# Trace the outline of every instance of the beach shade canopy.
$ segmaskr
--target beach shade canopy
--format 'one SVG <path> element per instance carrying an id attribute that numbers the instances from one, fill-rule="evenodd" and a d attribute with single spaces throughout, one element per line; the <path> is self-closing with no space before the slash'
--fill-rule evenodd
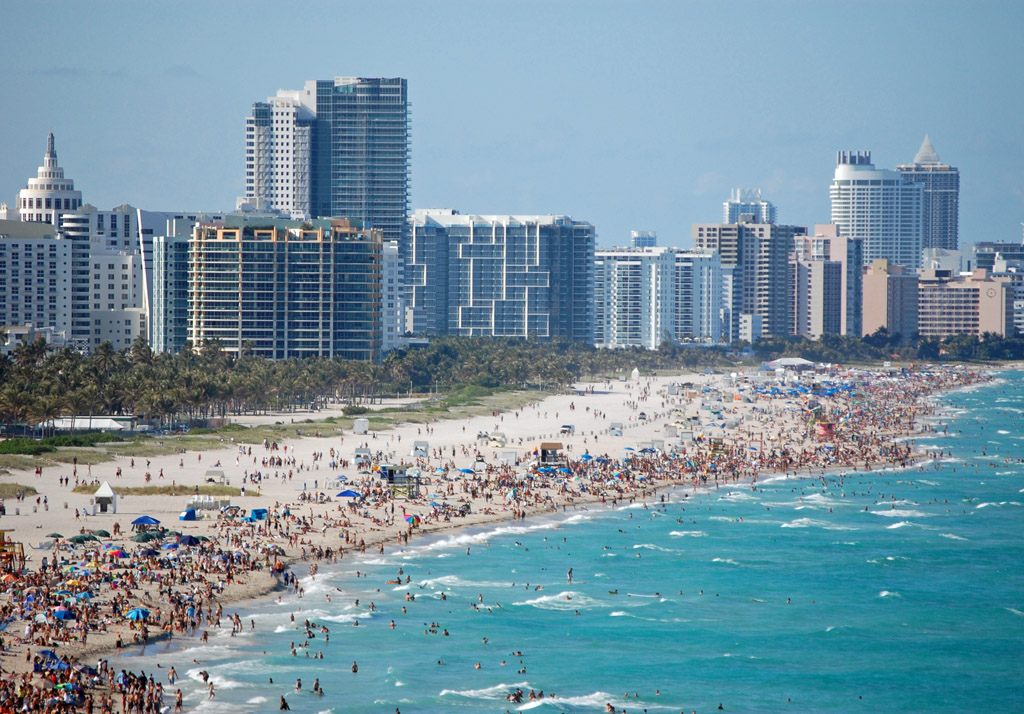
<path id="1" fill-rule="evenodd" d="M 148 515 L 144 515 L 139 517 L 132 521 L 132 525 L 159 525 L 160 521 Z"/>
<path id="2" fill-rule="evenodd" d="M 46 538 L 63 538 L 62 534 L 55 532 L 54 532 L 47 534 Z"/>
<path id="3" fill-rule="evenodd" d="M 58 659 L 57 654 L 53 650 L 49 649 L 43 649 L 45 650 L 40 650 L 37 654 L 48 659 Z"/>
<path id="4" fill-rule="evenodd" d="M 131 541 L 136 542 L 145 543 L 154 540 L 159 540 L 160 536 L 155 533 L 142 533 L 131 538 Z"/>
<path id="5" fill-rule="evenodd" d="M 100 540 L 94 535 L 90 534 L 79 534 L 81 535 L 76 535 L 67 540 L 70 542 L 77 544 L 80 544 L 92 541 L 96 541 Z"/>
<path id="6" fill-rule="evenodd" d="M 69 610 L 65 609 L 60 609 L 53 611 L 52 616 L 60 620 L 75 620 L 75 614 Z"/>
<path id="7" fill-rule="evenodd" d="M 360 494 L 350 489 L 347 489 L 337 494 L 337 497 L 342 498 L 360 498 L 361 496 Z"/>
<path id="8" fill-rule="evenodd" d="M 150 615 L 149 609 L 141 608 L 134 608 L 125 613 L 125 618 L 133 620 L 146 620 Z"/>
<path id="9" fill-rule="evenodd" d="M 179 518 L 180 521 L 193 521 L 197 520 L 197 514 L 196 509 L 190 508 L 180 513 Z"/>
<path id="10" fill-rule="evenodd" d="M 179 545 L 190 546 L 196 546 L 200 544 L 199 538 L 191 535 L 184 535 L 179 537 L 177 541 Z"/>
<path id="11" fill-rule="evenodd" d="M 102 530 L 96 530 L 92 531 L 92 534 L 98 536 L 102 538 L 109 538 L 110 534 L 108 531 L 100 529 Z"/>
<path id="12" fill-rule="evenodd" d="M 142 550 L 139 554 L 145 557 L 149 557 L 159 555 L 159 552 L 156 550 L 151 548 L 147 548 Z"/>

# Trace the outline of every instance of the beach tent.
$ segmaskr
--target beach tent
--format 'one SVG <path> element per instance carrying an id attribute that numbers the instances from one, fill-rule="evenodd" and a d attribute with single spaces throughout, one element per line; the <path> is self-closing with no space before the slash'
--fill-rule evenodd
<path id="1" fill-rule="evenodd" d="M 179 521 L 193 521 L 197 520 L 196 508 L 189 508 L 182 512 L 179 516 Z"/>
<path id="2" fill-rule="evenodd" d="M 93 495 L 93 501 L 98 508 L 100 513 L 117 512 L 117 495 L 105 480 Z"/>
<path id="3" fill-rule="evenodd" d="M 268 509 L 264 508 L 254 508 L 250 510 L 250 515 L 256 520 L 266 520 L 268 517 Z"/>

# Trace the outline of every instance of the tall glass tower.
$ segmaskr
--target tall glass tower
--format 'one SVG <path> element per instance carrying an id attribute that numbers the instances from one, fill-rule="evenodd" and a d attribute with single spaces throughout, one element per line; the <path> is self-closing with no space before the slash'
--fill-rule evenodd
<path id="1" fill-rule="evenodd" d="M 897 169 L 906 179 L 923 185 L 922 208 L 922 240 L 924 248 L 958 249 L 958 223 L 959 173 L 958 168 L 942 164 L 927 134 L 911 165 L 899 165 Z"/>
<path id="2" fill-rule="evenodd" d="M 912 269 L 920 267 L 922 259 L 922 221 L 921 212 L 923 187 L 895 171 L 876 169 L 871 162 L 871 152 L 839 152 L 833 181 L 830 187 L 831 211 L 831 223 L 837 224 L 840 237 L 857 238 L 863 241 L 863 259 L 866 266 L 876 259 L 887 259 L 891 262 Z"/>
<path id="3" fill-rule="evenodd" d="M 255 102 L 252 115 L 247 119 L 246 192 L 249 199 L 266 199 L 273 207 L 295 215 L 306 213 L 313 217 L 348 217 L 369 228 L 381 229 L 384 241 L 403 240 L 409 203 L 409 105 L 405 78 L 373 78 L 337 77 L 332 80 L 307 81 L 302 90 L 281 90 L 266 102 Z"/>

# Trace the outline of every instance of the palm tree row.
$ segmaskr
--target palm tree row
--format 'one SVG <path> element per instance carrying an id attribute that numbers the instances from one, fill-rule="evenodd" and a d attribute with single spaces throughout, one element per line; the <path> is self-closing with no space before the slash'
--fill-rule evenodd
<path id="1" fill-rule="evenodd" d="M 391 351 L 381 364 L 316 358 L 277 360 L 225 353 L 217 342 L 185 347 L 177 354 L 155 354 L 140 336 L 128 350 L 118 351 L 105 342 L 88 357 L 69 349 L 50 352 L 42 341 L 17 346 L 10 357 L 0 358 L 0 421 L 8 426 L 50 424 L 55 418 L 89 415 L 131 415 L 160 422 L 321 405 L 339 399 L 359 400 L 376 395 L 458 388 L 467 384 L 485 387 L 540 386 L 560 389 L 580 378 L 610 374 L 636 366 L 646 370 L 681 365 L 677 351 L 604 350 L 573 343 L 481 338 L 437 338 L 429 346 Z M 709 364 L 722 358 L 722 350 L 686 350 Z"/>

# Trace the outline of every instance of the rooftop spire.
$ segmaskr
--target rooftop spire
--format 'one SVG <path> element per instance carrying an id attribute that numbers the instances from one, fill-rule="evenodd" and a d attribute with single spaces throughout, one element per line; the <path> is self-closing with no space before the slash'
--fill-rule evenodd
<path id="1" fill-rule="evenodd" d="M 935 151 L 927 133 L 923 142 L 914 159 L 913 163 L 921 165 L 936 165 L 941 163 L 939 157 Z"/>
<path id="2" fill-rule="evenodd" d="M 54 143 L 54 136 L 52 131 L 48 134 L 47 145 L 47 150 L 44 159 L 44 168 L 55 168 L 58 166 Z"/>

